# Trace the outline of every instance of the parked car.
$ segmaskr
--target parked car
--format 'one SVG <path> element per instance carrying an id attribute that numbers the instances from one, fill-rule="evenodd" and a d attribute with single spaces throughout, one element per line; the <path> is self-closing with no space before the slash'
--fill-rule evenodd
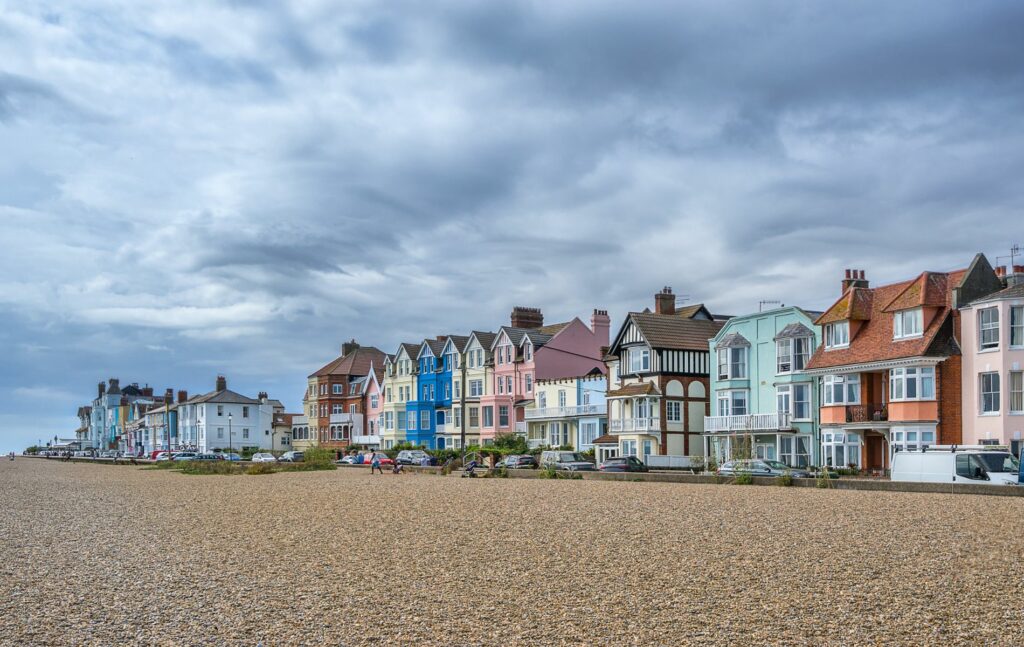
<path id="1" fill-rule="evenodd" d="M 494 465 L 498 468 L 503 467 L 509 469 L 536 469 L 539 465 L 537 460 L 533 455 L 509 455 Z"/>
<path id="2" fill-rule="evenodd" d="M 198 454 L 195 452 L 178 452 L 172 455 L 171 460 L 176 461 L 184 461 L 193 460 Z"/>
<path id="3" fill-rule="evenodd" d="M 395 461 L 383 453 L 379 452 L 364 455 L 364 464 L 371 464 L 375 455 L 378 458 L 381 466 L 391 466 L 395 464 Z"/>
<path id="4" fill-rule="evenodd" d="M 648 472 L 650 468 L 641 461 L 636 456 L 629 456 L 609 458 L 599 466 L 599 470 L 606 472 Z"/>
<path id="5" fill-rule="evenodd" d="M 173 460 L 176 453 L 172 452 L 161 452 L 155 460 L 158 462 L 165 461 L 169 461 Z"/>
<path id="6" fill-rule="evenodd" d="M 285 452 L 278 460 L 281 462 L 302 462 L 304 459 L 304 455 L 302 451 L 290 450 L 292 451 Z"/>
<path id="7" fill-rule="evenodd" d="M 896 452 L 892 459 L 891 480 L 945 483 L 979 483 L 1017 485 L 1020 471 L 1019 461 L 1010 452 L 980 445 L 970 446 L 933 446 L 921 451 Z"/>
<path id="8" fill-rule="evenodd" d="M 336 461 L 337 464 L 356 465 L 361 464 L 361 457 L 357 455 L 347 455 Z"/>
<path id="9" fill-rule="evenodd" d="M 806 469 L 792 467 L 780 461 L 772 460 L 753 459 L 751 460 L 734 460 L 725 462 L 718 468 L 717 473 L 721 475 L 733 476 L 740 473 L 748 473 L 753 476 L 773 477 L 788 474 L 794 478 L 811 478 L 815 475 Z"/>
<path id="10" fill-rule="evenodd" d="M 242 457 L 238 453 L 230 452 L 223 452 L 216 454 L 221 460 L 232 461 L 241 461 Z"/>
<path id="11" fill-rule="evenodd" d="M 422 465 L 424 460 L 432 458 L 423 450 L 401 450 L 398 454 L 395 460 L 398 464 L 409 465 Z"/>
<path id="12" fill-rule="evenodd" d="M 190 458 L 185 460 L 198 461 L 219 461 L 224 459 L 221 456 L 215 453 L 197 453 Z"/>
<path id="13" fill-rule="evenodd" d="M 251 460 L 253 462 L 277 462 L 277 458 L 273 454 L 269 453 L 261 452 L 257 452 L 252 455 Z"/>
<path id="14" fill-rule="evenodd" d="M 577 471 L 596 471 L 596 465 L 592 462 L 585 460 L 581 454 L 577 452 L 554 450 L 550 450 L 542 452 L 540 463 L 544 468 L 553 467 L 558 470 Z"/>

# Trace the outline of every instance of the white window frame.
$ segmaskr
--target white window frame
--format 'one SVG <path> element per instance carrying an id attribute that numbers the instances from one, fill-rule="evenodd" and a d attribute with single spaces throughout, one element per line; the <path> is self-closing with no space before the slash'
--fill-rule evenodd
<path id="1" fill-rule="evenodd" d="M 1010 371 L 1008 375 L 1008 389 L 1009 401 L 1008 412 L 1013 415 L 1019 415 L 1024 414 L 1024 371 Z"/>
<path id="2" fill-rule="evenodd" d="M 421 410 L 419 418 L 420 428 L 422 430 L 429 430 L 431 427 L 431 412 L 428 410 Z"/>
<path id="3" fill-rule="evenodd" d="M 1000 396 L 1001 392 L 1000 375 L 998 372 L 983 372 L 979 374 L 979 412 L 981 416 L 992 415 L 999 415 L 1000 411 Z"/>
<path id="4" fill-rule="evenodd" d="M 827 350 L 848 348 L 850 340 L 850 331 L 849 320 L 845 320 L 826 324 L 825 329 L 825 346 Z"/>
<path id="5" fill-rule="evenodd" d="M 890 455 L 900 452 L 909 452 L 920 451 L 922 446 L 930 446 L 936 444 L 937 438 L 937 433 L 935 427 L 909 426 L 907 427 L 893 427 L 890 431 Z"/>
<path id="6" fill-rule="evenodd" d="M 891 369 L 889 377 L 889 400 L 894 402 L 905 401 L 935 400 L 935 368 L 930 366 L 924 367 L 903 367 Z M 911 389 L 915 392 L 913 396 L 909 395 Z"/>
<path id="7" fill-rule="evenodd" d="M 824 406 L 843 406 L 858 405 L 861 403 L 860 390 L 861 382 L 859 373 L 852 373 L 850 374 L 843 374 L 825 375 L 822 381 L 823 393 L 822 402 Z M 843 398 L 836 400 L 834 390 L 837 384 L 842 384 L 841 390 Z M 851 387 L 856 384 L 852 391 L 855 395 L 855 398 L 850 398 Z"/>
<path id="8" fill-rule="evenodd" d="M 719 416 L 740 416 L 749 414 L 749 392 L 745 389 L 726 389 L 717 392 L 717 410 Z M 737 404 L 742 400 L 743 410 L 741 413 L 737 413 Z"/>
<path id="9" fill-rule="evenodd" d="M 777 369 L 777 374 L 788 374 L 793 371 L 794 345 L 794 338 L 784 338 L 776 341 Z"/>
<path id="10" fill-rule="evenodd" d="M 415 411 L 408 411 L 406 417 L 406 421 L 407 425 L 405 429 L 414 431 L 417 430 L 417 417 Z"/>
<path id="11" fill-rule="evenodd" d="M 483 380 L 479 379 L 470 380 L 470 397 L 479 397 L 483 395 Z"/>
<path id="12" fill-rule="evenodd" d="M 999 309 L 997 305 L 992 307 L 980 309 L 978 313 L 978 346 L 979 350 L 995 350 L 999 348 Z"/>
<path id="13" fill-rule="evenodd" d="M 628 349 L 628 356 L 630 373 L 638 373 L 649 372 L 651 369 L 651 352 L 648 347 L 642 346 Z"/>
<path id="14" fill-rule="evenodd" d="M 718 349 L 719 380 L 734 379 L 748 379 L 749 373 L 749 347 L 739 346 L 738 347 L 724 348 Z"/>
<path id="15" fill-rule="evenodd" d="M 893 336 L 894 340 L 920 338 L 923 334 L 923 312 L 922 308 L 914 308 L 897 311 L 893 315 Z"/>
<path id="16" fill-rule="evenodd" d="M 859 469 L 861 465 L 861 437 L 859 432 L 834 431 L 836 432 L 822 432 L 822 463 L 837 468 L 846 468 L 852 463 Z M 844 461 L 842 465 L 835 465 L 835 456 L 837 447 L 843 447 Z M 851 462 L 850 458 L 856 458 Z"/>
<path id="17" fill-rule="evenodd" d="M 1024 348 L 1024 306 L 1010 306 L 1010 348 Z"/>
<path id="18" fill-rule="evenodd" d="M 666 422 L 676 422 L 674 423 L 682 422 L 682 402 L 677 400 L 666 400 Z"/>
<path id="19" fill-rule="evenodd" d="M 776 409 L 777 413 L 784 413 L 792 415 L 793 403 L 793 392 L 792 385 L 788 384 L 784 385 L 777 385 L 776 390 Z"/>
<path id="20" fill-rule="evenodd" d="M 807 383 L 795 383 L 791 385 L 792 389 L 792 421 L 808 421 L 813 419 L 813 411 L 812 392 L 811 385 Z M 806 402 L 806 407 L 807 415 L 802 417 L 798 416 L 798 404 L 802 402 Z M 799 398 L 802 391 L 806 396 L 806 400 Z"/>
<path id="21" fill-rule="evenodd" d="M 339 383 L 335 383 L 337 384 L 333 384 L 333 394 L 336 395 L 341 395 L 342 393 L 342 385 Z"/>

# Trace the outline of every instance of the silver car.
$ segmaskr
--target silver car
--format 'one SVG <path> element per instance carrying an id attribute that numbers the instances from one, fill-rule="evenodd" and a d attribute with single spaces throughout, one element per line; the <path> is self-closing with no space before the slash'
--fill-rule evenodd
<path id="1" fill-rule="evenodd" d="M 774 477 L 788 474 L 794 478 L 811 478 L 815 475 L 805 469 L 792 467 L 780 461 L 764 459 L 755 459 L 751 460 L 738 460 L 728 461 L 720 466 L 717 474 L 732 476 L 742 473 L 747 473 L 753 476 Z"/>

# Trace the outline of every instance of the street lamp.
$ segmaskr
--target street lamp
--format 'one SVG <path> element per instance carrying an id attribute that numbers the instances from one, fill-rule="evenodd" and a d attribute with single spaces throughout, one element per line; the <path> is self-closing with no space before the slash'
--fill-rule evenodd
<path id="1" fill-rule="evenodd" d="M 230 412 L 228 416 L 229 420 L 229 453 L 233 452 L 232 443 L 232 422 L 233 416 Z"/>
<path id="2" fill-rule="evenodd" d="M 275 445 L 276 429 L 270 431 L 271 439 L 271 446 L 270 450 L 272 454 L 275 450 Z"/>

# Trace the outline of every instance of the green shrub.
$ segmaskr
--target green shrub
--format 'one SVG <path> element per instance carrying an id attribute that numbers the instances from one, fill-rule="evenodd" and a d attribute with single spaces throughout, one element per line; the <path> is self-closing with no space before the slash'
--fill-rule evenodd
<path id="1" fill-rule="evenodd" d="M 307 464 L 332 464 L 334 459 L 335 454 L 333 450 L 317 446 L 313 446 L 306 449 L 303 453 L 303 462 Z"/>
<path id="2" fill-rule="evenodd" d="M 196 475 L 234 475 L 243 473 L 244 469 L 242 466 L 230 461 L 214 460 L 216 461 L 190 461 L 178 462 L 181 466 L 181 472 L 185 474 Z"/>
<path id="3" fill-rule="evenodd" d="M 753 475 L 749 472 L 740 472 L 735 475 L 734 483 L 737 485 L 753 485 Z"/>
<path id="4" fill-rule="evenodd" d="M 245 473 L 251 475 L 256 475 L 271 474 L 277 472 L 276 466 L 274 463 L 266 462 L 261 462 L 259 463 L 254 463 L 248 466 Z"/>
<path id="5" fill-rule="evenodd" d="M 793 478 L 790 472 L 787 469 L 783 474 L 778 476 L 775 480 L 775 484 L 781 486 L 788 487 L 793 485 Z"/>
<path id="6" fill-rule="evenodd" d="M 180 469 L 182 463 L 177 463 L 174 461 L 169 460 L 165 461 L 159 461 L 147 466 L 140 468 L 144 470 L 163 470 Z"/>
<path id="7" fill-rule="evenodd" d="M 524 454 L 528 452 L 528 444 L 526 438 L 520 435 L 513 433 L 504 433 L 495 436 L 492 447 L 499 450 L 504 450 L 502 454 Z"/>
<path id="8" fill-rule="evenodd" d="M 558 471 L 554 467 L 549 465 L 541 468 L 538 470 L 537 477 L 541 479 L 557 479 L 559 475 L 558 476 Z"/>

